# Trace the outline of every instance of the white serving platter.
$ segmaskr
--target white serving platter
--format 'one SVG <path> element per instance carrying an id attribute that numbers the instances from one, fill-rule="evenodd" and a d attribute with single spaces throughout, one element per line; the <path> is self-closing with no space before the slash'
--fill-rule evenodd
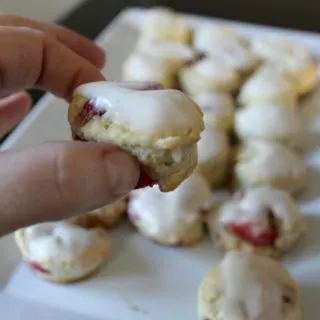
<path id="1" fill-rule="evenodd" d="M 113 243 L 112 257 L 101 271 L 89 280 L 74 285 L 56 285 L 37 279 L 20 260 L 20 256 L 11 235 L 0 239 L 0 247 L 2 254 L 0 265 L 0 319 L 69 319 L 142 320 L 147 319 L 154 320 L 173 319 L 196 320 L 197 288 L 203 276 L 210 267 L 221 259 L 223 255 L 215 250 L 208 240 L 192 249 L 167 248 L 156 245 L 139 235 L 129 225 L 124 225 L 118 229 L 111 232 Z M 308 226 L 308 233 L 295 250 L 285 258 L 285 262 L 289 270 L 297 281 L 301 292 L 302 304 L 305 320 L 318 320 L 320 312 L 320 219 L 320 142 L 317 136 L 320 125 L 320 90 L 308 101 L 305 115 L 306 127 L 311 133 L 306 145 L 307 154 L 306 159 L 310 168 L 309 186 L 300 199 L 301 210 L 306 217 Z M 21 148 L 28 147 L 48 140 L 63 139 L 71 139 L 66 119 L 67 105 L 62 101 L 48 94 L 42 99 L 25 120 L 3 144 L 0 149 Z M 107 51 L 108 63 L 104 71 L 108 79 L 120 80 L 122 62 L 132 49 L 138 37 L 137 27 L 145 15 L 145 9 L 126 9 L 103 31 L 97 41 Z M 191 25 L 198 26 L 207 22 L 219 24 L 229 24 L 238 28 L 239 32 L 249 37 L 257 37 L 268 34 L 283 34 L 305 45 L 316 57 L 320 57 L 320 38 L 317 34 L 280 29 L 188 15 Z"/>

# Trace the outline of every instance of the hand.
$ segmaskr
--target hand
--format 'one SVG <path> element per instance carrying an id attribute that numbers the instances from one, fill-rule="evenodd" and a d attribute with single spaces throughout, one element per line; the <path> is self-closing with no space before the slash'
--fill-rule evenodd
<path id="1" fill-rule="evenodd" d="M 112 202 L 128 193 L 137 183 L 139 176 L 139 167 L 133 158 L 115 147 L 104 144 L 73 142 L 56 142 L 43 144 L 30 149 L 15 151 L 5 151 L 0 154 L 0 235 L 28 225 L 50 220 L 59 220 L 97 208 Z M 10 15 L 0 15 L 0 99 L 0 134 L 4 134 L 15 126 L 26 114 L 31 104 L 31 98 L 21 90 L 28 88 L 38 88 L 46 90 L 66 100 L 70 100 L 73 90 L 82 83 L 104 80 L 100 70 L 104 63 L 104 54 L 102 50 L 83 37 L 67 29 Z"/>

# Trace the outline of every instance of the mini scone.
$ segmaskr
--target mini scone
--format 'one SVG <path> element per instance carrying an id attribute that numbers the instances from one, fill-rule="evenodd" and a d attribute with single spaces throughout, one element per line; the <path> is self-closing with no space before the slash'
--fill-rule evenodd
<path id="1" fill-rule="evenodd" d="M 212 92 L 223 92 L 234 93 L 240 87 L 241 83 L 240 75 L 235 69 L 228 65 L 209 58 L 205 58 L 192 65 L 182 68 L 179 74 L 179 81 L 183 91 L 193 97 L 203 93 Z"/>
<path id="2" fill-rule="evenodd" d="M 180 14 L 169 8 L 163 7 L 155 7 L 150 9 L 142 25 L 141 32 L 141 36 L 156 40 L 161 40 L 177 42 L 184 43 L 190 43 L 192 35 L 192 30 L 185 18 L 182 14 Z"/>
<path id="3" fill-rule="evenodd" d="M 99 228 L 86 229 L 67 222 L 48 222 L 21 229 L 15 232 L 15 239 L 18 246 L 25 261 L 31 268 L 37 276 L 54 282 L 63 283 L 68 283 L 78 281 L 88 276 L 98 269 L 105 260 L 110 250 L 110 240 L 105 231 Z"/>
<path id="4" fill-rule="evenodd" d="M 70 218 L 68 221 L 77 225 L 88 228 L 94 226 L 99 226 L 109 228 L 111 228 L 117 225 L 123 217 L 126 211 L 127 203 L 125 199 L 121 199 L 111 204 L 107 205 L 103 207 L 84 214 Z"/>
<path id="5" fill-rule="evenodd" d="M 289 106 L 296 105 L 298 98 L 298 94 L 296 82 L 290 74 L 281 72 L 273 65 L 267 64 L 259 68 L 244 84 L 240 91 L 238 98 L 240 104 L 244 105 L 252 103 L 271 102 L 278 103 Z"/>
<path id="6" fill-rule="evenodd" d="M 244 46 L 237 42 L 233 42 L 221 41 L 214 44 L 207 50 L 206 55 L 217 62 L 225 64 L 233 68 L 241 74 L 242 78 L 246 77 L 254 71 L 260 62 L 259 58 L 248 48 Z"/>
<path id="7" fill-rule="evenodd" d="M 218 186 L 225 180 L 227 171 L 230 148 L 227 134 L 225 132 L 209 126 L 206 126 L 204 131 L 201 134 L 201 138 L 197 144 L 198 148 L 198 163 L 197 170 L 207 181 L 210 187 L 214 187 Z"/>
<path id="8" fill-rule="evenodd" d="M 216 246 L 225 250 L 241 249 L 248 250 L 252 250 L 258 253 L 274 257 L 279 257 L 289 250 L 305 232 L 305 222 L 296 204 L 291 196 L 285 191 L 267 186 L 247 189 L 245 192 L 238 191 L 231 200 L 227 201 L 216 211 L 212 211 L 207 217 L 207 223 L 212 240 Z"/>
<path id="9" fill-rule="evenodd" d="M 205 320 L 292 320 L 302 320 L 302 313 L 300 305 L 300 295 L 295 281 L 287 270 L 278 262 L 264 256 L 260 256 L 250 252 L 234 251 L 230 251 L 226 255 L 221 263 L 213 268 L 206 274 L 201 283 L 198 290 L 198 320 Z"/>
<path id="10" fill-rule="evenodd" d="M 234 168 L 234 172 L 235 186 L 244 189 L 263 185 L 267 185 L 286 190 L 292 193 L 299 191 L 304 187 L 306 183 L 307 169 L 306 164 L 300 156 L 285 146 L 275 143 L 259 140 L 250 140 L 238 149 L 236 157 L 236 162 Z"/>
<path id="11" fill-rule="evenodd" d="M 238 43 L 244 47 L 250 46 L 248 40 L 238 33 L 232 28 L 225 26 L 223 26 L 208 24 L 195 29 L 193 39 L 193 45 L 195 49 L 203 53 L 209 52 L 213 47 L 222 42 L 234 43 Z"/>
<path id="12" fill-rule="evenodd" d="M 74 96 L 69 108 L 69 121 L 74 137 L 78 137 L 83 140 L 111 143 L 118 146 L 134 155 L 138 160 L 144 173 L 155 183 L 159 184 L 161 191 L 172 191 L 185 179 L 190 175 L 197 165 L 197 143 L 204 128 L 203 115 L 199 107 L 183 93 L 177 90 L 158 90 L 154 89 L 148 90 L 148 84 L 144 89 L 139 83 L 135 84 L 102 82 L 83 84 L 75 90 Z"/>
<path id="13" fill-rule="evenodd" d="M 242 140 L 250 140 L 259 139 L 278 142 L 293 148 L 297 148 L 301 145 L 302 127 L 302 120 L 299 108 L 295 106 L 291 107 L 284 106 L 276 103 L 253 103 L 237 110 L 235 116 L 235 131 L 238 137 Z"/>
<path id="14" fill-rule="evenodd" d="M 200 55 L 192 48 L 189 45 L 181 43 L 166 41 L 155 40 L 151 40 L 148 38 L 141 38 L 138 42 L 134 52 L 139 52 L 145 55 L 151 56 L 161 60 L 166 60 L 170 61 L 177 71 L 184 65 L 191 63 L 196 60 Z"/>
<path id="15" fill-rule="evenodd" d="M 300 59 L 293 57 L 288 57 L 285 55 L 281 56 L 279 55 L 277 59 L 271 62 L 280 70 L 285 73 L 289 73 L 293 78 L 296 82 L 297 88 L 299 95 L 304 95 L 309 93 L 313 91 L 316 87 L 318 81 L 317 66 L 315 62 L 309 57 L 304 59 Z"/>
<path id="16" fill-rule="evenodd" d="M 150 55 L 136 51 L 131 54 L 123 64 L 122 75 L 122 80 L 127 81 L 150 81 L 159 83 L 165 88 L 175 88 L 177 85 L 177 72 L 178 72 L 175 61 L 162 57 L 161 58 L 154 55 Z"/>
<path id="17" fill-rule="evenodd" d="M 294 56 L 300 59 L 306 59 L 309 55 L 308 51 L 302 46 L 298 43 L 292 41 L 287 38 L 279 36 L 268 36 L 266 37 L 258 37 L 252 40 L 251 45 L 252 50 L 262 59 L 268 61 L 272 61 L 276 59 L 280 55 Z"/>
<path id="18" fill-rule="evenodd" d="M 204 115 L 204 120 L 207 125 L 227 132 L 231 130 L 233 126 L 233 122 L 235 107 L 235 103 L 231 95 L 227 93 L 203 93 L 194 97 L 194 100 L 198 105 L 201 109 Z"/>
<path id="19" fill-rule="evenodd" d="M 211 192 L 206 182 L 202 176 L 194 172 L 190 177 L 183 182 L 177 189 L 169 193 L 162 193 L 157 186 L 147 188 L 133 191 L 131 195 L 128 207 L 128 214 L 131 221 L 143 235 L 161 244 L 171 246 L 190 246 L 199 242 L 203 235 L 203 224 L 201 210 L 210 200 L 211 196 Z"/>
<path id="20" fill-rule="evenodd" d="M 303 95 L 310 92 L 315 88 L 317 81 L 317 69 L 316 64 L 307 50 L 298 44 L 279 37 L 268 37 L 266 38 L 257 39 L 252 42 L 252 48 L 256 54 L 266 61 L 275 65 L 280 70 L 291 73 L 297 82 L 297 85 L 299 94 Z"/>

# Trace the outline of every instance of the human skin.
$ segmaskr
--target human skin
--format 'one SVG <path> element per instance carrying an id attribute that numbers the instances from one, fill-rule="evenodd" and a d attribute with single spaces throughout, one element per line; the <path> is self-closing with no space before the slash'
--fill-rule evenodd
<path id="1" fill-rule="evenodd" d="M 41 222 L 64 219 L 68 217 L 101 207 L 122 197 L 135 187 L 139 179 L 139 166 L 131 156 L 113 146 L 100 143 L 60 141 L 56 142 L 48 142 L 26 149 L 4 151 L 0 153 L 0 236 L 22 227 Z M 27 113 L 31 103 L 31 98 L 24 90 L 30 88 L 42 89 L 70 102 L 73 91 L 78 85 L 89 82 L 105 80 L 100 71 L 105 62 L 104 52 L 89 40 L 71 31 L 61 27 L 6 14 L 0 14 L 0 136 L 5 134 L 20 122 Z"/>

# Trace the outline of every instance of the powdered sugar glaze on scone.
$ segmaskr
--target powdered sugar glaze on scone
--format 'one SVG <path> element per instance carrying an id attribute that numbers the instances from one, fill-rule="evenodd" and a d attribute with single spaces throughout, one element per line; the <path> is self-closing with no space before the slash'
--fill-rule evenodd
<path id="1" fill-rule="evenodd" d="M 307 167 L 305 162 L 302 157 L 286 147 L 279 144 L 260 140 L 250 140 L 240 147 L 237 157 L 237 162 L 234 167 L 234 171 L 236 186 L 245 189 L 249 187 L 254 187 L 264 185 L 268 185 L 295 193 L 302 190 L 306 186 L 307 171 Z"/>
<path id="2" fill-rule="evenodd" d="M 110 242 L 109 238 L 104 230 L 99 228 L 85 229 L 67 222 L 48 222 L 21 229 L 15 232 L 15 239 L 24 259 L 30 266 L 37 276 L 51 281 L 64 283 L 78 281 L 92 273 L 102 264 L 109 252 L 110 246 Z"/>
<path id="3" fill-rule="evenodd" d="M 158 242 L 165 245 L 177 245 L 188 246 L 196 243 L 203 237 L 203 223 L 201 215 L 201 210 L 209 201 L 211 197 L 211 192 L 206 182 L 200 175 L 193 173 L 190 177 L 183 182 L 177 189 L 172 192 L 166 193 L 161 193 L 157 186 L 134 191 L 130 198 L 128 209 L 128 213 L 131 220 L 141 233 Z"/>
<path id="4" fill-rule="evenodd" d="M 253 103 L 237 110 L 235 117 L 235 130 L 238 136 L 242 140 L 265 140 L 278 142 L 287 146 L 296 148 L 299 147 L 302 141 L 302 116 L 298 107 L 294 106 L 290 107 L 281 104 L 273 103 Z"/>
<path id="5" fill-rule="evenodd" d="M 176 87 L 177 83 L 176 68 L 177 68 L 176 63 L 177 64 L 176 60 L 149 54 L 139 51 L 134 51 L 127 59 L 123 65 L 122 76 L 122 80 L 127 81 L 154 81 L 161 84 L 165 88 L 172 88 Z"/>
<path id="6" fill-rule="evenodd" d="M 194 100 L 199 106 L 204 114 L 204 120 L 208 126 L 222 130 L 227 131 L 232 130 L 235 107 L 235 103 L 230 94 L 226 93 L 212 93 L 208 92 L 197 95 Z"/>
<path id="7" fill-rule="evenodd" d="M 191 62 L 197 58 L 198 56 L 197 52 L 192 48 L 186 44 L 176 42 L 156 40 L 152 40 L 148 38 L 142 37 L 138 42 L 135 50 L 146 55 L 156 57 L 159 59 L 167 59 L 173 62 L 177 68 L 181 67 L 185 63 Z"/>
<path id="8" fill-rule="evenodd" d="M 135 84 L 98 82 L 81 86 L 76 90 L 74 98 L 69 109 L 69 120 L 73 133 L 85 140 L 89 140 L 113 143 L 130 152 L 137 157 L 147 173 L 151 178 L 159 183 L 161 190 L 168 191 L 178 186 L 195 168 L 197 161 L 196 143 L 200 138 L 200 134 L 204 128 L 203 115 L 199 107 L 183 93 L 177 90 L 156 90 L 147 86 L 141 90 L 141 84 L 137 83 L 138 91 Z M 92 116 L 87 118 L 88 108 L 94 111 Z"/>
<path id="9" fill-rule="evenodd" d="M 227 250 L 243 248 L 248 249 L 253 249 L 263 254 L 277 257 L 281 255 L 292 247 L 305 231 L 305 223 L 303 217 L 293 199 L 287 192 L 266 186 L 253 188 L 243 192 L 237 192 L 232 199 L 228 201 L 219 208 L 217 212 L 211 212 L 207 219 L 208 226 L 213 240 L 217 245 L 222 247 Z"/>
<path id="10" fill-rule="evenodd" d="M 211 269 L 203 279 L 199 288 L 198 297 L 198 320 L 205 320 L 294 320 L 301 320 L 302 317 L 301 312 L 298 289 L 294 280 L 286 269 L 279 263 L 269 258 L 246 252 L 236 251 L 230 251 L 219 265 Z"/>
<path id="11" fill-rule="evenodd" d="M 281 72 L 289 72 L 294 78 L 297 84 L 298 93 L 302 95 L 306 94 L 315 89 L 318 80 L 316 63 L 314 62 L 312 57 L 304 47 L 285 38 L 281 37 L 266 37 L 264 38 L 255 39 L 252 43 L 253 50 L 266 61 L 275 65 Z"/>
<path id="12" fill-rule="evenodd" d="M 231 66 L 209 58 L 205 58 L 198 61 L 193 65 L 182 68 L 179 74 L 180 85 L 184 91 L 191 96 L 194 97 L 207 92 L 223 92 L 234 93 L 241 85 L 241 81 L 239 73 Z"/>
<path id="13" fill-rule="evenodd" d="M 216 187 L 220 185 L 225 180 L 227 171 L 228 160 L 230 152 L 230 148 L 227 134 L 220 130 L 213 128 L 207 125 L 205 129 L 201 134 L 201 138 L 197 145 L 198 149 L 198 163 L 197 170 L 207 181 L 211 187 Z"/>
<path id="14" fill-rule="evenodd" d="M 192 30 L 184 16 L 167 7 L 154 7 L 149 10 L 142 24 L 141 33 L 143 37 L 147 37 L 151 39 L 158 40 L 163 40 L 175 42 L 185 43 L 189 43 L 191 39 Z"/>

